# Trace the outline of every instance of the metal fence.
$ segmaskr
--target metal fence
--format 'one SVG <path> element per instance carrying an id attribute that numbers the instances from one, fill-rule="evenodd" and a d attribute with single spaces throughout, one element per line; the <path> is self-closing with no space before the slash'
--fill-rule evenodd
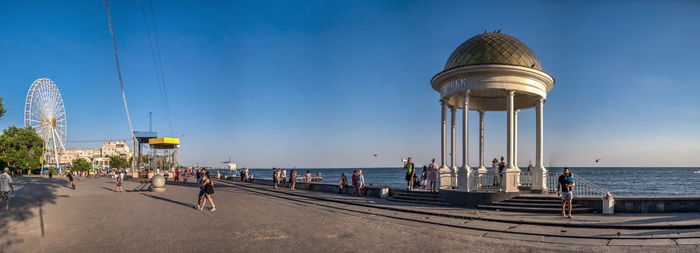
<path id="1" fill-rule="evenodd" d="M 574 196 L 600 197 L 610 193 L 608 191 L 580 177 L 574 177 L 574 185 L 573 190 Z M 547 172 L 547 184 L 550 192 L 553 193 L 557 191 L 558 187 L 558 179 L 561 174 L 554 172 Z"/>

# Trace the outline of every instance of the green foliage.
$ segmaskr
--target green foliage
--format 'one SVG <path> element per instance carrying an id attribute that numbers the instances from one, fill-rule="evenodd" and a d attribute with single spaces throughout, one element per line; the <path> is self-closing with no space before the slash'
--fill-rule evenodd
<path id="1" fill-rule="evenodd" d="M 35 169 L 41 167 L 41 160 L 44 142 L 36 133 L 32 128 L 20 128 L 13 126 L 11 126 L 4 130 L 2 135 L 0 135 L 0 166 L 6 166 L 14 171 L 18 171 L 26 169 Z"/>
<path id="2" fill-rule="evenodd" d="M 48 168 L 48 172 L 54 174 L 56 174 L 55 167 L 56 166 L 51 166 Z"/>
<path id="3" fill-rule="evenodd" d="M 91 162 L 85 159 L 81 158 L 77 158 L 72 161 L 72 165 L 71 170 L 78 171 L 87 171 L 93 168 Z"/>
<path id="4" fill-rule="evenodd" d="M 4 98 L 0 97 L 0 119 L 3 116 L 6 111 L 4 108 L 3 103 L 3 99 Z"/>
<path id="5" fill-rule="evenodd" d="M 110 156 L 110 167 L 115 168 L 126 168 L 130 167 L 131 162 L 124 157 L 118 156 Z"/>

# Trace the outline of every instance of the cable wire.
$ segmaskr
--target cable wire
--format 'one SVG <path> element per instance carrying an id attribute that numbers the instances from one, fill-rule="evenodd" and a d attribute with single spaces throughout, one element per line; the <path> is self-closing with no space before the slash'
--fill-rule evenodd
<path id="1" fill-rule="evenodd" d="M 122 75 L 119 61 L 117 41 L 115 32 L 113 27 L 111 14 L 109 4 L 109 0 L 104 0 L 104 5 L 105 5 L 109 28 L 112 38 L 115 55 L 116 68 L 120 85 L 122 98 L 124 107 L 128 122 L 130 130 L 130 134 L 134 140 L 135 138 L 134 131 L 128 107 Z"/>

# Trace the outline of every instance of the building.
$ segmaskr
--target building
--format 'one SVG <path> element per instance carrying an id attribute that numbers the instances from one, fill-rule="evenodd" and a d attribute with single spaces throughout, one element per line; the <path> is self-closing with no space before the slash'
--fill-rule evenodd
<path id="1" fill-rule="evenodd" d="M 101 157 L 120 156 L 125 157 L 129 157 L 130 151 L 129 153 L 129 148 L 125 140 L 113 140 L 103 144 L 101 148 Z"/>
<path id="2" fill-rule="evenodd" d="M 124 157 L 128 159 L 132 157 L 133 153 L 129 151 L 126 141 L 122 140 L 113 140 L 105 143 L 100 147 L 96 148 L 76 148 L 65 150 L 59 155 L 59 161 L 62 167 L 64 166 L 69 167 L 74 159 L 81 158 L 88 160 L 96 167 L 109 167 L 110 157 L 113 156 L 117 156 Z"/>

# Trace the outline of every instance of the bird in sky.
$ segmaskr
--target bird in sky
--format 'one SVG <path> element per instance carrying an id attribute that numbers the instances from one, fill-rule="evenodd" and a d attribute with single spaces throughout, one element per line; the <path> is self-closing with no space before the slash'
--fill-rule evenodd
<path id="1" fill-rule="evenodd" d="M 600 163 L 598 162 L 602 159 L 599 158 L 595 160 L 596 163 Z"/>

